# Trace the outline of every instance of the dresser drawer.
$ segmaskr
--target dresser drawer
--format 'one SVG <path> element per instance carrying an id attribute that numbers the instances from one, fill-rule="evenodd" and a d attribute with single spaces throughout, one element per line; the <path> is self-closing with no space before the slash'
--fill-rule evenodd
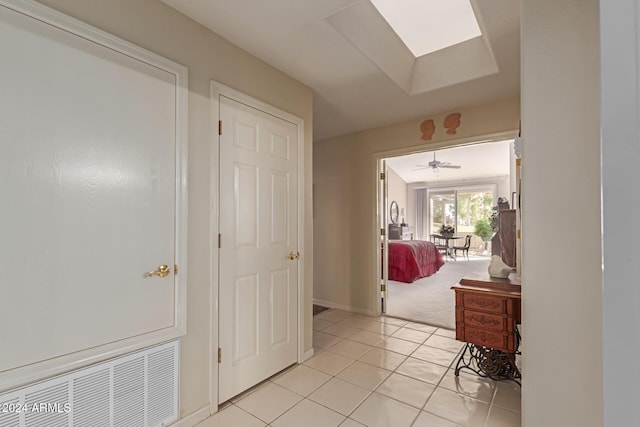
<path id="1" fill-rule="evenodd" d="M 493 331 L 485 329 L 474 328 L 458 324 L 456 330 L 456 339 L 480 346 L 488 347 L 507 352 L 511 352 L 516 351 L 515 334 L 498 331 Z"/>
<path id="2" fill-rule="evenodd" d="M 501 314 L 506 312 L 505 298 L 499 296 L 485 295 L 476 293 L 466 292 L 462 294 L 462 306 L 466 309 L 472 309 Z"/>
<path id="3" fill-rule="evenodd" d="M 460 310 L 456 317 L 458 322 L 463 322 L 468 327 L 473 327 L 497 331 L 505 331 L 509 330 L 512 323 L 507 321 L 507 317 L 501 314 L 493 314 L 476 311 Z"/>

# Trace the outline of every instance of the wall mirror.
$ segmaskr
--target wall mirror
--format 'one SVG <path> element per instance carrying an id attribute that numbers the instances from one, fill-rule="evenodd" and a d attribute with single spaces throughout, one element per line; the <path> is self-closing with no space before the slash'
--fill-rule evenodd
<path id="1" fill-rule="evenodd" d="M 397 224 L 398 222 L 399 209 L 396 201 L 392 201 L 390 205 L 390 217 L 391 221 L 393 224 Z"/>

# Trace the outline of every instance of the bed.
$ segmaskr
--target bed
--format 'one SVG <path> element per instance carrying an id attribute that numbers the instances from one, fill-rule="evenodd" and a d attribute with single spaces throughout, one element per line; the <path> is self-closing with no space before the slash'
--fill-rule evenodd
<path id="1" fill-rule="evenodd" d="M 411 283 L 420 278 L 429 276 L 437 272 L 445 262 L 441 254 L 432 242 L 420 240 L 389 240 L 388 243 L 389 252 L 388 261 L 389 280 L 399 281 L 407 283 Z"/>

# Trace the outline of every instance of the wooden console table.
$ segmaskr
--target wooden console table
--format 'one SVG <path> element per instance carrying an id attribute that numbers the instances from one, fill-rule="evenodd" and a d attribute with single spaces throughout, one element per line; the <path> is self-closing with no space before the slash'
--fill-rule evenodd
<path id="1" fill-rule="evenodd" d="M 512 273 L 508 279 L 492 278 L 485 272 L 471 274 L 462 278 L 459 285 L 452 286 L 456 297 L 456 339 L 465 342 L 466 346 L 460 357 L 456 366 L 455 374 L 459 375 L 460 369 L 468 369 L 482 376 L 494 379 L 511 379 L 518 383 L 521 376 L 514 360 L 518 352 L 520 338 L 517 327 L 521 320 L 521 288 L 520 275 Z"/>

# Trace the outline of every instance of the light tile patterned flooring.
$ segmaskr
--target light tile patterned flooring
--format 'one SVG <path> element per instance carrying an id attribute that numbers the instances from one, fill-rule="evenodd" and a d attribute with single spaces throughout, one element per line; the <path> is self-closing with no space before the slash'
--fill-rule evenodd
<path id="1" fill-rule="evenodd" d="M 218 413 L 199 424 L 200 427 L 251 427 L 255 426 L 292 427 L 325 427 L 338 426 L 401 427 L 405 426 L 422 427 L 520 427 L 520 387 L 511 381 L 496 382 L 462 371 L 459 377 L 454 376 L 454 367 L 463 344 L 455 340 L 453 331 L 387 317 L 371 317 L 338 310 L 328 310 L 314 316 L 314 357 L 303 364 L 291 367 L 223 405 Z"/>

